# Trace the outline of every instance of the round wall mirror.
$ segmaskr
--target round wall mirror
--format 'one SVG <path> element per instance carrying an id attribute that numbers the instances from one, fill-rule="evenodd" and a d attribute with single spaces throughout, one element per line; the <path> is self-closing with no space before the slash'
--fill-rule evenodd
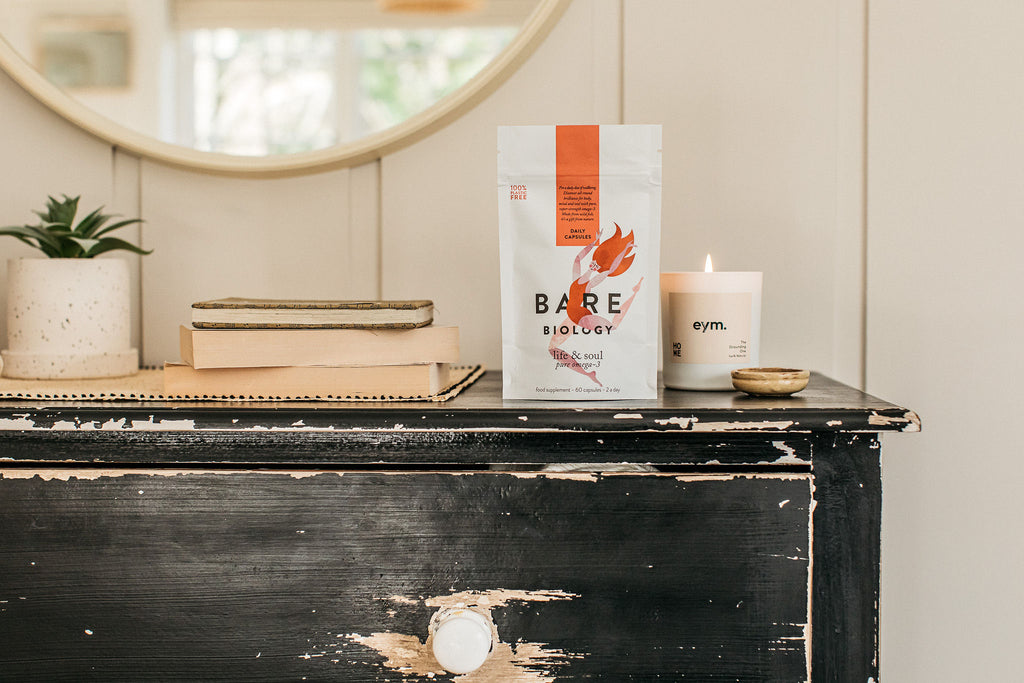
<path id="1" fill-rule="evenodd" d="M 0 66 L 39 100 L 79 126 L 117 146 L 143 156 L 194 169 L 238 174 L 279 174 L 309 172 L 364 162 L 405 146 L 452 120 L 498 86 L 546 35 L 571 0 L 95 0 L 0 0 Z"/>

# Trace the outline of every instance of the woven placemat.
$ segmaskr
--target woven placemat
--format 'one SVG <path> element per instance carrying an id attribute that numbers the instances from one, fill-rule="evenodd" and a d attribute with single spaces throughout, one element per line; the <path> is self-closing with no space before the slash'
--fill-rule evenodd
<path id="1" fill-rule="evenodd" d="M 98 379 L 56 380 L 28 380 L 0 378 L 0 399 L 68 400 L 83 401 L 153 400 L 168 401 L 243 401 L 259 402 L 288 400 L 345 402 L 418 401 L 444 402 L 455 396 L 482 376 L 486 371 L 483 365 L 451 367 L 449 385 L 437 394 L 426 396 L 355 396 L 333 397 L 283 396 L 267 397 L 209 396 L 163 395 L 163 369 L 144 369 L 132 376 Z"/>

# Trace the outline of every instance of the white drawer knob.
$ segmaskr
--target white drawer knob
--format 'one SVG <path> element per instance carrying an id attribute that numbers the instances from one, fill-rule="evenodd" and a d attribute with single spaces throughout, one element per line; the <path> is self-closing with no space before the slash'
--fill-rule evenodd
<path id="1" fill-rule="evenodd" d="M 445 608 L 437 612 L 431 619 L 430 631 L 433 636 L 432 649 L 436 660 L 448 672 L 456 674 L 469 673 L 481 667 L 490 653 L 492 642 L 492 623 L 488 617 L 472 610 L 457 608 Z"/>

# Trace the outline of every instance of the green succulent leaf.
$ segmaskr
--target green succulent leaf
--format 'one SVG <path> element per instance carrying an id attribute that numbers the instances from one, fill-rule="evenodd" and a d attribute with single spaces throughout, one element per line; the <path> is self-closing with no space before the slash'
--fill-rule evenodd
<path id="1" fill-rule="evenodd" d="M 77 212 L 77 208 L 80 197 L 69 198 L 67 195 L 62 195 L 65 201 L 59 202 L 51 196 L 48 197 L 47 210 L 47 215 L 43 216 L 44 220 L 71 225 Z"/>
<path id="2" fill-rule="evenodd" d="M 36 226 L 10 226 L 0 229 L 0 235 L 9 235 L 18 237 L 24 241 L 28 238 L 37 240 L 39 244 L 37 248 L 42 248 L 41 245 L 45 244 L 55 249 L 60 249 L 60 241 L 48 231 Z"/>
<path id="3" fill-rule="evenodd" d="M 112 216 L 106 216 L 101 213 L 103 207 L 100 207 L 91 213 L 74 227 L 74 231 L 77 235 L 87 238 L 95 236 L 94 233 Z"/>
<path id="4" fill-rule="evenodd" d="M 101 240 L 89 238 L 83 238 L 75 236 L 72 236 L 68 238 L 70 242 L 78 246 L 82 254 L 87 254 L 99 244 Z"/>
<path id="5" fill-rule="evenodd" d="M 125 250 L 142 255 L 149 255 L 153 250 L 144 250 L 137 246 L 119 238 L 109 237 L 105 237 L 98 240 L 96 245 L 86 252 L 83 256 L 90 258 L 99 254 L 114 250 Z"/>
<path id="6" fill-rule="evenodd" d="M 37 225 L 12 226 L 0 228 L 0 236 L 7 235 L 38 249 L 50 258 L 88 258 L 113 250 L 125 250 L 144 255 L 152 253 L 121 239 L 103 236 L 113 231 L 129 225 L 144 222 L 138 218 L 127 219 L 108 224 L 116 215 L 102 214 L 103 206 L 91 212 L 76 225 L 74 221 L 80 198 L 63 195 L 61 201 L 49 195 L 45 211 L 33 211 L 42 221 Z"/>
<path id="7" fill-rule="evenodd" d="M 92 236 L 97 238 L 113 231 L 132 224 L 140 224 L 144 222 L 142 219 L 136 218 L 131 219 L 127 219 L 107 226 L 95 232 Z M 110 216 L 106 218 L 111 218 L 115 216 Z"/>

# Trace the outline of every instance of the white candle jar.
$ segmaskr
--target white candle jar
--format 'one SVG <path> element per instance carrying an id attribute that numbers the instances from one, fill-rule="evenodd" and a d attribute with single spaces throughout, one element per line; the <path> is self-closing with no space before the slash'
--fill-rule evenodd
<path id="1" fill-rule="evenodd" d="M 731 370 L 759 365 L 759 351 L 761 300 L 763 274 L 758 272 L 661 272 L 661 297 L 663 352 L 663 380 L 666 387 L 689 390 L 732 390 Z"/>

